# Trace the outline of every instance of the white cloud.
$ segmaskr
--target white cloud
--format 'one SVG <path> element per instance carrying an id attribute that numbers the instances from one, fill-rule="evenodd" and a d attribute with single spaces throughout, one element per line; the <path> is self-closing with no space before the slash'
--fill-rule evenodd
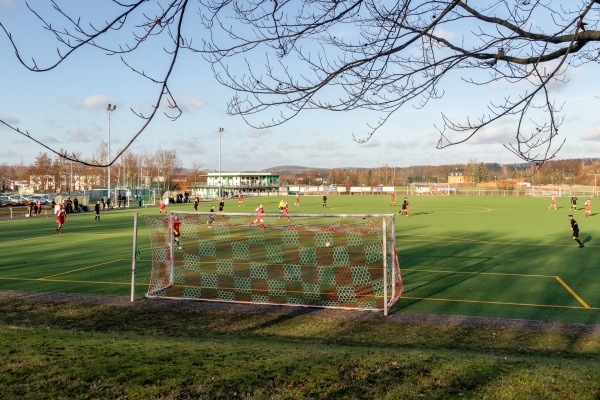
<path id="1" fill-rule="evenodd" d="M 588 130 L 583 134 L 581 138 L 582 140 L 591 141 L 600 141 L 600 127 L 595 127 Z"/>
<path id="2" fill-rule="evenodd" d="M 65 135 L 65 140 L 69 143 L 93 142 L 90 138 L 90 133 L 84 131 L 80 129 L 72 129 L 67 131 Z"/>
<path id="3" fill-rule="evenodd" d="M 377 148 L 381 147 L 381 142 L 374 138 L 372 138 L 367 141 L 363 143 L 357 143 L 360 148 Z"/>
<path id="4" fill-rule="evenodd" d="M 85 98 L 82 104 L 83 107 L 91 110 L 106 109 L 107 105 L 112 102 L 108 98 L 102 95 L 92 95 Z"/>
<path id="5" fill-rule="evenodd" d="M 195 96 L 190 96 L 185 100 L 185 104 L 186 102 L 188 108 L 192 110 L 196 110 L 201 108 L 205 105 L 205 101 Z"/>
<path id="6" fill-rule="evenodd" d="M 14 0 L 0 0 L 0 10 L 5 11 L 9 11 L 15 9 L 16 5 L 16 1 Z"/>

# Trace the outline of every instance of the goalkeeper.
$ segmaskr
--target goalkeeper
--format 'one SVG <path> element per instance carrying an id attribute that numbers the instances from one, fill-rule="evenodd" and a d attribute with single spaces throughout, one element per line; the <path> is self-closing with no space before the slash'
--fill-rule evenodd
<path id="1" fill-rule="evenodd" d="M 179 250 L 183 249 L 182 248 L 180 240 L 180 222 L 177 216 L 175 216 L 173 220 L 173 234 L 174 240 Z"/>

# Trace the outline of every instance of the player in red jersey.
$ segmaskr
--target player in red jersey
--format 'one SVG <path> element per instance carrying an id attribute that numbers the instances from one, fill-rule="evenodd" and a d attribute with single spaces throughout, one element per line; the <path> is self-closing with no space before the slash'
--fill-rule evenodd
<path id="1" fill-rule="evenodd" d="M 394 206 L 396 205 L 395 200 L 395 192 L 392 192 L 391 195 L 390 206 Z"/>
<path id="2" fill-rule="evenodd" d="M 166 214 L 166 206 L 164 200 L 161 200 L 159 208 L 159 214 L 162 214 L 164 210 L 165 214 Z"/>
<path id="3" fill-rule="evenodd" d="M 585 203 L 585 215 L 586 217 L 590 215 L 591 211 L 591 201 L 589 198 Z"/>
<path id="4" fill-rule="evenodd" d="M 295 206 L 299 206 L 299 193 L 296 193 L 295 200 Z"/>
<path id="5" fill-rule="evenodd" d="M 62 205 L 61 209 L 58 211 L 57 216 L 57 225 L 58 223 L 57 229 L 56 229 L 59 234 L 61 229 L 64 225 L 66 217 L 66 210 L 65 205 Z"/>
<path id="6" fill-rule="evenodd" d="M 244 206 L 243 201 L 243 194 L 240 192 L 238 196 L 238 206 Z"/>
<path id="7" fill-rule="evenodd" d="M 289 212 L 289 206 L 287 202 L 285 202 L 281 209 L 281 213 L 287 217 L 288 222 L 290 221 Z M 279 219 L 281 219 L 281 215 L 280 214 Z"/>
<path id="8" fill-rule="evenodd" d="M 175 243 L 180 251 L 182 248 L 180 240 L 180 221 L 176 215 L 173 220 L 173 235 Z"/>
<path id="9" fill-rule="evenodd" d="M 557 209 L 556 204 L 556 195 L 552 195 L 551 202 L 551 206 L 550 204 L 549 209 L 553 208 L 556 209 Z"/>
<path id="10" fill-rule="evenodd" d="M 258 208 L 257 207 L 255 211 L 257 214 L 256 218 L 253 222 L 249 223 L 252 225 L 260 222 L 261 228 L 263 228 L 265 227 L 262 215 L 264 212 L 263 204 L 260 204 Z"/>

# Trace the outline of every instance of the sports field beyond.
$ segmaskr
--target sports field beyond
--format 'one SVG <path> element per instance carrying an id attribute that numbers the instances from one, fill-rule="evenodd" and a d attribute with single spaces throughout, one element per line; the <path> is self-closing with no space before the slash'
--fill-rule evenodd
<path id="1" fill-rule="evenodd" d="M 570 212 L 567 198 L 558 198 L 558 210 L 549 210 L 549 198 L 511 197 L 480 197 L 410 196 L 409 218 L 397 214 L 396 223 L 397 250 L 405 285 L 404 297 L 392 308 L 392 313 L 430 313 L 588 323 L 600 324 L 600 293 L 597 289 L 599 277 L 600 215 L 594 212 L 586 219 L 583 209 L 573 213 L 580 226 L 580 237 L 587 247 L 580 249 L 572 239 L 567 216 Z M 133 216 L 137 210 L 140 214 L 138 245 L 141 254 L 137 264 L 136 297 L 141 298 L 147 289 L 150 269 L 150 244 L 142 215 L 158 215 L 158 207 L 113 211 L 102 212 L 102 223 L 95 222 L 93 213 L 69 215 L 62 234 L 57 234 L 53 215 L 31 218 L 0 221 L 0 290 L 84 293 L 129 296 L 131 279 Z M 301 197 L 299 207 L 295 207 L 291 196 L 285 199 L 290 203 L 290 217 L 294 212 L 311 213 L 397 213 L 400 207 L 390 207 L 389 196 L 329 196 L 327 210 L 322 207 L 320 197 Z M 264 197 L 259 199 L 245 199 L 246 207 L 237 207 L 237 200 L 227 200 L 225 211 L 252 212 L 259 202 L 263 202 L 266 212 L 276 212 L 280 197 Z M 171 210 L 193 211 L 191 203 L 167 207 Z M 208 211 L 212 203 L 202 203 L 199 210 Z"/>

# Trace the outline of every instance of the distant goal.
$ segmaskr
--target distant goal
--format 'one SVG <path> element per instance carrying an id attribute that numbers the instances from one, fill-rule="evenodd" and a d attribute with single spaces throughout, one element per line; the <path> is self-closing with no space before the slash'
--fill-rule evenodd
<path id="1" fill-rule="evenodd" d="M 152 298 L 188 299 L 250 303 L 374 310 L 383 310 L 387 316 L 389 308 L 401 297 L 403 286 L 395 245 L 395 214 L 376 215 L 292 214 L 288 216 L 281 214 L 262 214 L 264 229 L 260 223 L 249 224 L 256 219 L 256 214 L 242 213 L 171 212 L 168 216 L 146 216 L 152 247 L 152 270 L 150 284 L 146 296 Z M 181 249 L 173 241 L 173 221 L 176 216 L 180 222 Z"/>

